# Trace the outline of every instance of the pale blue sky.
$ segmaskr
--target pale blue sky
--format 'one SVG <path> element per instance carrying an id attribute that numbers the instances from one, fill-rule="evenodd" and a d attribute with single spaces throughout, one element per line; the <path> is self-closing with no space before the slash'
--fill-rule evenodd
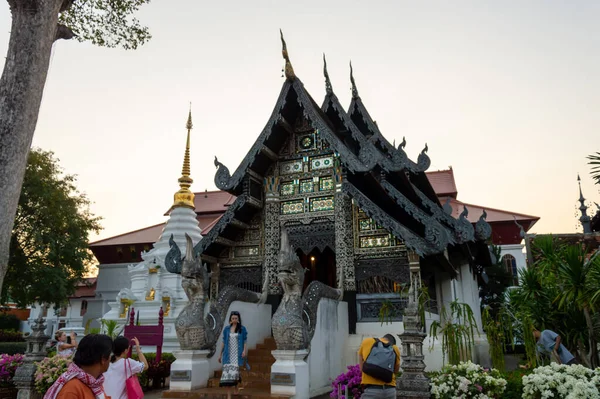
<path id="1" fill-rule="evenodd" d="M 600 27 L 600 1 L 469 1 L 441 2 L 308 0 L 300 2 L 256 0 L 252 1 L 204 2 L 189 0 L 153 0 L 137 17 L 150 27 L 154 39 L 138 51 L 99 48 L 73 41 L 56 42 L 33 145 L 56 152 L 67 172 L 79 175 L 79 186 L 94 201 L 93 212 L 104 217 L 102 238 L 161 222 L 177 188 L 185 142 L 185 125 L 189 101 L 193 103 L 192 170 L 195 191 L 214 188 L 214 154 L 233 172 L 268 120 L 283 81 L 279 28 L 283 28 L 294 69 L 318 104 L 323 99 L 322 55 L 325 51 L 334 89 L 344 105 L 350 102 L 348 61 L 352 59 L 360 95 L 389 141 L 407 136 L 407 151 L 414 160 L 427 141 L 434 171 L 453 165 L 461 201 L 541 216 L 535 232 L 573 232 L 576 228 L 577 172 L 582 174 L 585 197 L 600 202 L 600 193 L 589 177 L 588 154 L 600 150 Z M 0 53 L 6 54 L 11 20 L 6 2 L 0 2 Z"/>

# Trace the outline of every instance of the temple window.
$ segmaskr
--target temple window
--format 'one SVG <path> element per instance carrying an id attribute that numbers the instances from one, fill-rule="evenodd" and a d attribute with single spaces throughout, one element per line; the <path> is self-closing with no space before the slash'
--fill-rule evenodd
<path id="1" fill-rule="evenodd" d="M 508 273 L 510 273 L 512 277 L 514 286 L 518 286 L 519 285 L 517 263 L 515 257 L 509 254 L 507 254 L 502 257 L 502 262 L 506 269 Z"/>
<path id="2" fill-rule="evenodd" d="M 84 316 L 85 315 L 87 311 L 88 303 L 86 300 L 83 300 L 81 304 L 80 312 L 80 316 Z"/>
<path id="3" fill-rule="evenodd" d="M 129 249 L 130 251 L 131 259 L 134 260 L 137 258 L 137 254 L 136 247 L 132 245 Z"/>
<path id="4" fill-rule="evenodd" d="M 121 261 L 123 260 L 123 251 L 122 247 L 118 247 L 116 248 L 117 256 L 118 260 Z"/>

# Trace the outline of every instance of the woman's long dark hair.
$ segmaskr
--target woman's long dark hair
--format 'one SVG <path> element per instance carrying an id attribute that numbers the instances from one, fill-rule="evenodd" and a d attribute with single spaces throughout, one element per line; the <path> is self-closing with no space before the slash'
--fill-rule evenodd
<path id="1" fill-rule="evenodd" d="M 121 356 L 123 352 L 129 349 L 130 343 L 129 339 L 123 336 L 118 336 L 113 342 L 113 347 L 111 359 L 111 363 L 114 363 L 117 359 L 117 357 Z"/>
<path id="2" fill-rule="evenodd" d="M 235 332 L 237 333 L 241 332 L 242 326 L 242 319 L 240 313 L 237 311 L 233 311 L 230 313 L 229 322 L 231 323 L 232 316 L 238 316 L 238 323 L 237 323 Z"/>

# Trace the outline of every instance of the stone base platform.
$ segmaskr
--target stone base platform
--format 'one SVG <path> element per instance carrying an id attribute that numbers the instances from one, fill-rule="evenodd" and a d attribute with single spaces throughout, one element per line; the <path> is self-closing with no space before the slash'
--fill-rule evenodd
<path id="1" fill-rule="evenodd" d="M 227 390 L 224 388 L 220 388 L 204 388 L 189 392 L 181 391 L 164 391 L 162 398 L 185 399 L 203 399 L 207 398 L 216 399 L 227 399 Z M 241 390 L 240 390 L 238 394 L 232 394 L 231 399 L 289 399 L 289 396 L 274 395 L 270 394 L 270 388 L 246 388 Z"/>

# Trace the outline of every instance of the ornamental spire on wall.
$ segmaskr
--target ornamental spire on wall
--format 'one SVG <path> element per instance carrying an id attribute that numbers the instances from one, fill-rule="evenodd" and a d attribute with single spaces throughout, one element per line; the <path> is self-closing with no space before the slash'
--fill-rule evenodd
<path id="1" fill-rule="evenodd" d="M 282 45 L 282 55 L 285 60 L 285 65 L 284 70 L 285 76 L 288 80 L 292 80 L 295 79 L 296 75 L 295 74 L 288 55 L 286 43 L 283 36 L 282 30 L 280 28 L 280 33 Z"/>
<path id="2" fill-rule="evenodd" d="M 581 186 L 581 180 L 579 174 L 577 177 L 579 187 L 580 197 L 579 199 L 580 205 L 579 209 L 581 213 L 580 221 L 584 231 L 582 232 L 585 234 L 591 234 L 591 218 L 587 215 L 587 211 L 588 207 L 585 204 L 585 199 L 583 196 Z"/>
<path id="3" fill-rule="evenodd" d="M 182 169 L 182 175 L 178 180 L 180 189 L 175 193 L 173 207 L 180 206 L 186 206 L 195 209 L 194 200 L 194 195 L 189 189 L 193 181 L 190 176 L 191 172 L 190 163 L 190 137 L 192 128 L 193 128 L 191 112 L 191 103 L 188 118 L 186 125 L 187 131 L 187 138 Z"/>
<path id="4" fill-rule="evenodd" d="M 329 75 L 327 69 L 327 64 L 325 55 L 323 52 L 323 63 L 324 61 L 323 71 L 325 79 L 325 81 L 326 93 L 329 95 L 333 94 L 332 84 L 331 83 Z"/>

